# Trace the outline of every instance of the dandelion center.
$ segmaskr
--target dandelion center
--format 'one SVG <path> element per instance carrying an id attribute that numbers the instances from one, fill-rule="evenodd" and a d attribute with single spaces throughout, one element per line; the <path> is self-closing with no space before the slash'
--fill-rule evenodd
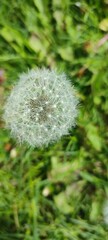
<path id="1" fill-rule="evenodd" d="M 41 123 L 48 121 L 48 120 L 51 115 L 53 111 L 53 109 L 51 103 L 50 104 L 48 96 L 44 95 L 40 95 L 37 99 L 31 99 L 29 104 L 30 112 L 30 116 L 31 120 L 40 122 Z"/>

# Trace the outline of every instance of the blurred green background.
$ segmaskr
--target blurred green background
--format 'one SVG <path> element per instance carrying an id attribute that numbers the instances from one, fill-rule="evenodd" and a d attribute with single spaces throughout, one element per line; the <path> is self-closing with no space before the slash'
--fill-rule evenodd
<path id="1" fill-rule="evenodd" d="M 108 228 L 105 224 L 103 214 L 103 204 L 108 195 L 108 125 L 107 127 L 108 119 L 108 0 L 80 0 L 19 0 L 15 1 L 0 0 L 0 110 L 2 117 L 3 107 L 6 98 L 17 80 L 19 74 L 32 68 L 45 66 L 51 68 L 56 68 L 68 75 L 76 87 L 80 101 L 79 114 L 76 128 L 70 132 L 70 135 L 63 138 L 55 144 L 44 149 L 29 149 L 25 146 L 19 146 L 10 136 L 9 131 L 4 129 L 4 124 L 1 116 L 0 125 L 0 240 L 89 240 L 107 240 Z"/>

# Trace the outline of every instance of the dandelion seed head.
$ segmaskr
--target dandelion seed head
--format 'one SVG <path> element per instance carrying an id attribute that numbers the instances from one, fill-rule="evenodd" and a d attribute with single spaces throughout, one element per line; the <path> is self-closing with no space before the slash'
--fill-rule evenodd
<path id="1" fill-rule="evenodd" d="M 20 75 L 18 83 L 16 84 L 7 100 L 4 111 L 4 119 L 6 123 L 7 128 L 11 129 L 11 134 L 21 142 L 25 142 L 32 146 L 40 147 L 48 144 L 58 140 L 64 135 L 68 134 L 70 129 L 75 126 L 76 119 L 77 115 L 77 110 L 78 100 L 76 96 L 76 92 L 74 88 L 69 81 L 64 73 L 62 74 L 57 73 L 55 70 L 51 70 L 44 68 L 42 69 L 36 69 L 31 70 L 24 74 Z"/>
<path id="2" fill-rule="evenodd" d="M 108 225 L 108 200 L 106 200 L 104 204 L 103 211 L 103 216 L 105 224 Z"/>

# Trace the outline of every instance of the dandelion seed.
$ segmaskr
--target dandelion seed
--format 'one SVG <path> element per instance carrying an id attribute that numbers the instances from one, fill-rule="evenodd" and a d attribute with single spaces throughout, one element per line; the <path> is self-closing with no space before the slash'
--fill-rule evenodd
<path id="1" fill-rule="evenodd" d="M 104 221 L 107 226 L 108 224 L 108 201 L 107 199 L 104 205 L 103 212 Z"/>
<path id="2" fill-rule="evenodd" d="M 13 136 L 17 138 L 20 143 L 25 142 L 32 146 L 40 147 L 48 144 L 58 140 L 64 135 L 68 134 L 70 129 L 75 126 L 75 120 L 76 122 L 78 100 L 74 88 L 69 81 L 64 73 L 62 74 L 57 73 L 55 70 L 49 70 L 44 68 L 42 69 L 31 70 L 27 73 L 21 75 L 19 81 L 13 89 L 10 95 L 7 100 L 5 107 L 4 114 L 4 119 L 6 123 L 6 127 L 10 129 Z"/>

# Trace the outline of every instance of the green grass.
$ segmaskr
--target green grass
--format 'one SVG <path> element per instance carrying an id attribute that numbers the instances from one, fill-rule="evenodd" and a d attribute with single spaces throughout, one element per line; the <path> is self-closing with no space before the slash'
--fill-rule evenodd
<path id="1" fill-rule="evenodd" d="M 65 72 L 70 78 L 77 89 L 80 102 L 79 114 L 76 128 L 70 132 L 69 136 L 63 137 L 60 141 L 46 149 L 29 149 L 25 146 L 19 146 L 16 141 L 10 138 L 9 132 L 4 129 L 4 124 L 1 117 L 0 126 L 0 228 L 0 240 L 89 240 L 107 240 L 108 228 L 104 222 L 102 211 L 104 202 L 108 196 L 108 128 L 107 124 L 108 120 L 108 41 L 106 36 L 108 28 L 108 0 L 91 1 L 83 0 L 79 1 L 69 0 L 23 0 L 13 1 L 1 0 L 0 15 L 0 69 L 4 70 L 5 79 L 1 76 L 0 95 L 0 112 L 2 115 L 4 102 L 12 87 L 15 83 L 19 74 L 31 68 L 45 66 L 51 68 L 56 68 Z"/>

